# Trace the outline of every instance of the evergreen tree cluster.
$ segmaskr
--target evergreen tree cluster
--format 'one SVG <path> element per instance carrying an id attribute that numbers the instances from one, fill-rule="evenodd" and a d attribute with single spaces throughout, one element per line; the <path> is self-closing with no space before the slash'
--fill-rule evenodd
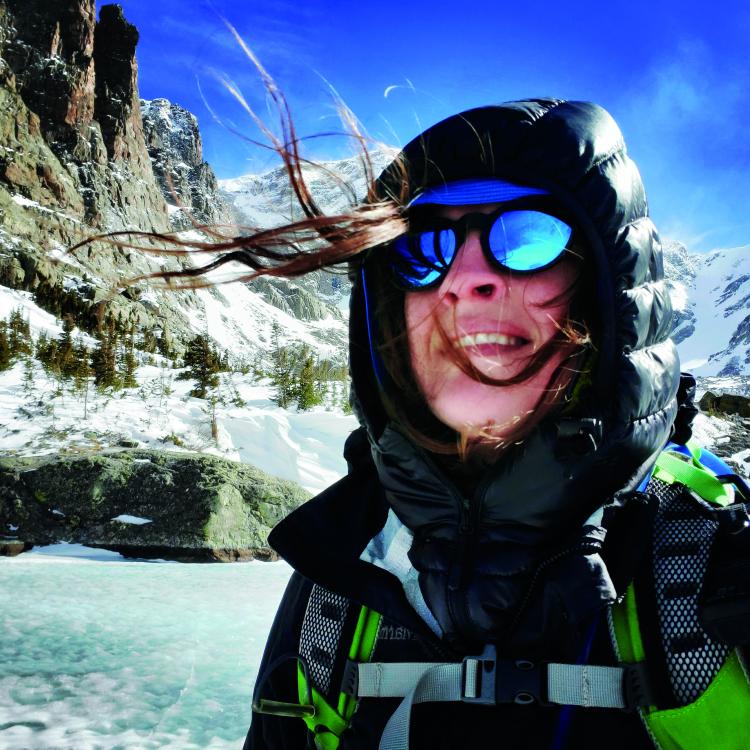
<path id="1" fill-rule="evenodd" d="M 0 321 L 0 370 L 5 370 L 21 358 L 29 362 L 33 356 L 41 363 L 45 371 L 61 382 L 72 381 L 77 391 L 87 387 L 89 379 L 93 377 L 94 384 L 101 389 L 110 388 L 116 390 L 137 385 L 135 375 L 138 363 L 135 342 L 135 328 L 122 335 L 113 321 L 101 326 L 94 333 L 99 345 L 91 351 L 75 334 L 76 326 L 73 317 L 69 315 L 63 318 L 61 335 L 51 339 L 43 330 L 33 342 L 29 324 L 20 308 L 12 311 L 8 320 Z"/>
<path id="2" fill-rule="evenodd" d="M 216 404 L 245 405 L 231 379 L 220 377 L 223 372 L 238 372 L 258 378 L 269 377 L 274 390 L 273 401 L 284 409 L 294 405 L 302 411 L 332 400 L 346 410 L 348 405 L 344 383 L 348 378 L 348 368 L 340 363 L 316 359 L 308 345 L 281 345 L 281 327 L 274 322 L 272 337 L 271 368 L 269 372 L 261 351 L 251 360 L 239 359 L 220 352 L 207 335 L 197 334 L 188 343 L 182 361 L 177 361 L 170 335 L 165 326 L 160 330 L 124 328 L 122 323 L 111 318 L 99 322 L 93 333 L 97 345 L 89 348 L 77 332 L 77 321 L 71 313 L 62 317 L 62 332 L 54 338 L 42 331 L 34 341 L 23 309 L 12 310 L 8 320 L 0 320 L 0 372 L 20 360 L 24 360 L 25 386 L 33 390 L 33 359 L 39 360 L 46 372 L 58 382 L 60 391 L 65 383 L 71 383 L 76 392 L 87 394 L 90 383 L 101 390 L 114 391 L 138 386 L 136 375 L 139 359 L 158 352 L 168 360 L 169 366 L 186 368 L 177 378 L 196 382 L 189 395 L 206 400 L 215 415 Z M 328 384 L 341 383 L 341 387 Z"/>
<path id="3" fill-rule="evenodd" d="M 32 341 L 29 323 L 24 316 L 22 309 L 14 309 L 7 320 L 0 321 L 0 371 L 7 369 L 21 357 L 32 353 Z"/>
<path id="4" fill-rule="evenodd" d="M 281 344 L 281 327 L 274 321 L 272 331 L 271 370 L 268 374 L 274 390 L 273 401 L 282 408 L 287 408 L 293 404 L 300 410 L 304 411 L 322 403 L 327 383 L 334 381 L 345 381 L 349 375 L 346 366 L 338 365 L 327 360 L 316 361 L 307 345 L 297 346 L 285 346 Z"/>

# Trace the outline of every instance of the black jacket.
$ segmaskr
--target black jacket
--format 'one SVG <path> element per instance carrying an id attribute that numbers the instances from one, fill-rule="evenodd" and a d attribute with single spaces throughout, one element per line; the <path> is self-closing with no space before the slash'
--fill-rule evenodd
<path id="1" fill-rule="evenodd" d="M 464 178 L 494 177 L 546 189 L 572 217 L 586 245 L 586 263 L 593 269 L 596 353 L 591 383 L 578 397 L 574 409 L 549 417 L 480 478 L 475 493 L 465 496 L 427 453 L 407 439 L 387 418 L 379 393 L 390 384 L 376 380 L 369 337 L 378 320 L 368 319 L 366 298 L 379 292 L 354 273 L 350 320 L 350 362 L 355 410 L 363 426 L 348 444 L 351 474 L 282 522 L 268 541 L 296 570 L 271 633 L 260 675 L 262 697 L 294 701 L 296 683 L 292 665 L 269 674 L 263 671 L 281 653 L 295 653 L 310 580 L 376 610 L 415 635 L 400 644 L 383 645 L 397 658 L 423 660 L 421 653 L 450 650 L 456 658 L 492 641 L 506 654 L 552 660 L 575 660 L 587 633 L 632 578 L 648 535 L 649 509 L 633 494 L 667 440 L 676 414 L 679 365 L 669 334 L 672 313 L 663 277 L 659 238 L 649 218 L 641 180 L 612 118 L 595 104 L 539 99 L 471 110 L 437 124 L 405 147 L 403 156 L 410 182 L 406 202 L 427 187 Z M 427 706 L 416 712 L 413 736 L 416 747 L 485 746 L 489 736 L 508 747 L 549 748 L 560 720 L 557 708 Z M 407 602 L 398 579 L 358 558 L 370 539 L 383 527 L 389 508 L 415 535 L 409 558 L 418 573 L 421 590 L 444 635 L 439 642 Z M 571 747 L 649 747 L 638 718 L 615 710 L 573 711 Z M 301 720 L 255 717 L 248 739 L 248 749 L 305 747 L 305 727 Z M 342 748 L 374 748 L 393 705 L 386 701 L 362 701 Z M 391 166 L 377 181 L 381 197 L 400 195 L 401 170 Z M 605 627 L 599 627 L 590 662 L 614 663 Z M 363 274 L 383 257 L 376 247 L 365 262 Z"/>
<path id="2" fill-rule="evenodd" d="M 391 574 L 359 560 L 360 551 L 383 525 L 388 508 L 372 463 L 366 463 L 294 513 L 275 528 L 270 539 L 275 549 L 298 570 L 292 576 L 272 626 L 256 685 L 256 698 L 297 702 L 296 662 L 290 660 L 269 671 L 268 667 L 282 656 L 298 654 L 301 626 L 313 581 L 384 614 L 373 661 L 450 661 L 462 658 L 434 636 L 407 602 L 400 584 Z M 567 721 L 562 708 L 527 706 L 484 707 L 461 704 L 424 704 L 414 709 L 410 746 L 416 750 L 454 750 L 458 748 L 504 747 L 510 749 L 600 750 L 604 745 L 610 750 L 639 750 L 653 747 L 636 713 L 605 709 L 571 710 Z M 302 719 L 255 714 L 243 750 L 293 750 L 313 747 Z M 399 700 L 363 699 L 340 745 L 340 750 L 374 750 Z M 599 616 L 589 660 L 590 664 L 616 665 L 605 618 Z M 583 649 L 584 634 L 575 644 L 556 642 L 560 654 Z M 361 435 L 355 433 L 349 444 L 360 442 Z"/>

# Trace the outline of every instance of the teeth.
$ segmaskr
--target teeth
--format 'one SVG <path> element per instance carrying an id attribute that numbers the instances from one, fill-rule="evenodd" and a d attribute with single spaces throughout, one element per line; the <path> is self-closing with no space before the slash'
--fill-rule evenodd
<path id="1" fill-rule="evenodd" d="M 473 335 L 468 335 L 458 338 L 457 345 L 461 347 L 470 347 L 485 344 L 497 344 L 503 346 L 517 346 L 523 344 L 525 340 L 521 338 L 498 333 L 480 333 Z"/>

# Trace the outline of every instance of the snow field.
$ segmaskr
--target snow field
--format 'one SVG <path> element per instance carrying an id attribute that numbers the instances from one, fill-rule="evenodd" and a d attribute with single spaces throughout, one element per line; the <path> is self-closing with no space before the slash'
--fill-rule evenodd
<path id="1" fill-rule="evenodd" d="M 6 455 L 51 455 L 61 453 L 91 452 L 125 445 L 166 450 L 199 451 L 254 465 L 270 474 L 297 482 L 312 493 L 317 493 L 346 473 L 346 464 L 341 454 L 345 438 L 357 425 L 356 419 L 335 407 L 318 407 L 308 412 L 277 408 L 271 400 L 272 390 L 267 384 L 251 383 L 251 377 L 232 373 L 221 374 L 225 393 L 236 392 L 245 402 L 245 406 L 216 405 L 216 419 L 219 430 L 218 442 L 211 437 L 211 416 L 208 401 L 188 396 L 194 382 L 175 379 L 179 371 L 151 365 L 139 366 L 136 376 L 139 387 L 114 393 L 101 393 L 89 385 L 88 403 L 66 383 L 61 394 L 58 382 L 46 374 L 38 362 L 33 361 L 33 381 L 24 384 L 24 365 L 20 362 L 0 375 L 0 452 Z M 332 383 L 332 394 L 342 394 L 343 383 Z"/>

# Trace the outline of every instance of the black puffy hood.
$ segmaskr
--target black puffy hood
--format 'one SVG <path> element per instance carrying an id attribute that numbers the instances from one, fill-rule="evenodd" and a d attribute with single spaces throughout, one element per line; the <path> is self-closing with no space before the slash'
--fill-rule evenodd
<path id="1" fill-rule="evenodd" d="M 585 519 L 639 485 L 668 439 L 677 408 L 679 365 L 675 347 L 669 338 L 672 313 L 663 275 L 660 239 L 648 215 L 646 197 L 637 167 L 627 154 L 621 132 L 608 112 L 593 103 L 538 99 L 469 110 L 438 123 L 407 145 L 400 158 L 409 173 L 409 201 L 423 189 L 461 179 L 493 177 L 547 190 L 574 218 L 586 241 L 595 274 L 597 353 L 590 389 L 574 413 L 547 417 L 521 444 L 510 449 L 480 478 L 474 497 L 464 497 L 425 451 L 411 443 L 385 416 L 371 359 L 362 278 L 355 279 L 351 303 L 350 356 L 355 411 L 367 430 L 373 457 L 391 509 L 415 535 L 410 558 L 420 574 L 420 585 L 444 632 L 457 633 L 468 630 L 479 641 L 500 635 L 502 616 L 523 588 L 494 585 L 539 564 L 539 549 L 553 550 L 573 535 L 585 535 L 597 525 Z M 399 195 L 402 171 L 392 164 L 377 180 L 381 198 Z M 606 570 L 594 587 L 607 590 Z"/>

